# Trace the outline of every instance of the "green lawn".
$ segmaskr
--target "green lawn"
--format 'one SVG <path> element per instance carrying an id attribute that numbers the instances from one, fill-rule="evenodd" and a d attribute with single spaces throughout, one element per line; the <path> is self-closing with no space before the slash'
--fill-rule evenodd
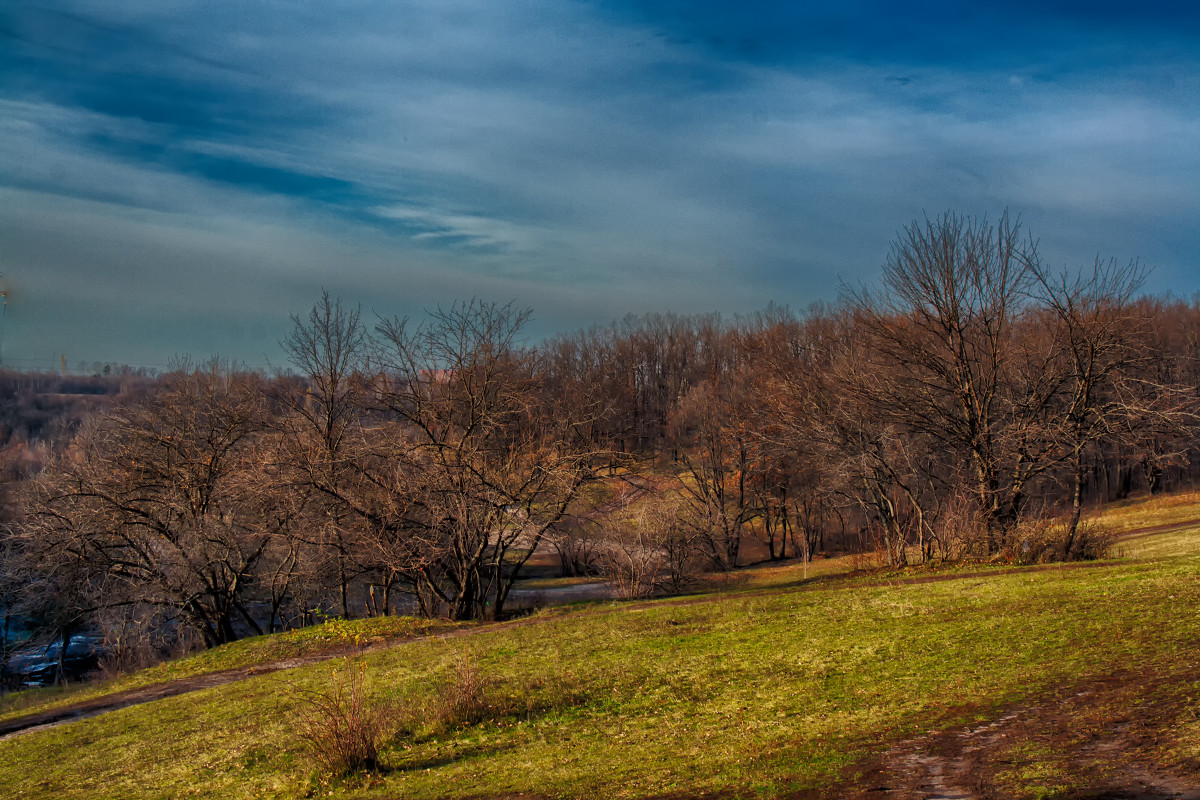
<path id="1" fill-rule="evenodd" d="M 492 677 L 492 697 L 503 712 L 482 723 L 453 729 L 422 726 L 386 746 L 383 771 L 342 780 L 323 776 L 312 766 L 296 733 L 306 691 L 325 687 L 340 661 L 275 673 L 0 741 L 0 786 L 5 797 L 232 798 L 327 796 L 428 798 L 512 795 L 630 797 L 729 790 L 739 795 L 770 795 L 827 784 L 890 740 L 991 715 L 1004 706 L 1033 699 L 1052 689 L 1121 670 L 1162 670 L 1196 663 L 1200 640 L 1200 528 L 1127 542 L 1123 559 L 1092 566 L 954 576 L 932 583 L 782 579 L 781 573 L 709 596 L 552 610 L 534 618 L 449 639 L 418 640 L 365 655 L 367 690 L 376 703 L 395 703 L 414 714 L 430 705 L 465 651 Z M 1054 778 L 1055 763 L 1031 750 L 1015 780 L 1044 781 Z M 1181 757 L 1200 758 L 1200 740 L 1190 731 L 1164 744 Z"/>

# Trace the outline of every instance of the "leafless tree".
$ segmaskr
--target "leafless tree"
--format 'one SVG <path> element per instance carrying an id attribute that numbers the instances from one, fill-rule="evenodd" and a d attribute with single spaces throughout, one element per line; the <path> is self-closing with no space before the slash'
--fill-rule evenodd
<path id="1" fill-rule="evenodd" d="M 725 570 L 736 567 L 743 537 L 748 524 L 756 514 L 752 495 L 753 445 L 746 405 L 746 393 L 739 380 L 735 378 L 717 382 L 704 382 L 693 389 L 679 401 L 671 420 L 671 440 L 683 469 L 681 488 L 690 508 L 687 518 L 696 528 L 696 540 L 702 544 L 714 567 Z"/>
<path id="2" fill-rule="evenodd" d="M 346 500 L 356 469 L 356 449 L 364 400 L 362 375 L 368 351 L 367 333 L 361 321 L 359 309 L 347 309 L 325 291 L 306 317 L 292 315 L 293 331 L 280 343 L 304 378 L 304 383 L 283 394 L 289 412 L 280 422 L 295 475 L 294 489 L 310 495 L 317 537 L 314 544 L 330 555 L 342 616 L 350 616 L 349 586 L 365 568 L 359 557 L 362 551 L 357 519 L 348 512 Z"/>
<path id="3" fill-rule="evenodd" d="M 571 410 L 553 406 L 540 391 L 527 352 L 517 340 L 530 312 L 512 307 L 473 301 L 434 311 L 415 328 L 400 320 L 384 320 L 378 327 L 377 371 L 372 389 L 378 408 L 402 424 L 404 435 L 390 438 L 389 461 L 405 472 L 412 500 L 401 516 L 397 536 L 406 544 L 407 572 L 416 576 L 419 590 L 439 599 L 453 619 L 501 614 L 509 592 L 525 563 L 563 515 L 590 471 L 591 454 L 574 447 Z"/>
<path id="4" fill-rule="evenodd" d="M 1113 437 L 1138 414 L 1138 387 L 1132 371 L 1147 358 L 1148 322 L 1135 300 L 1147 272 L 1135 261 L 1125 265 L 1097 260 L 1090 272 L 1051 274 L 1040 268 L 1034 270 L 1041 300 L 1055 317 L 1056 351 L 1064 361 L 1068 378 L 1064 388 L 1062 406 L 1059 412 L 1062 422 L 1062 454 L 1069 471 L 1071 512 L 1062 555 L 1069 558 L 1082 515 L 1088 451 L 1101 441 Z"/>
<path id="5" fill-rule="evenodd" d="M 851 299 L 857 325 L 872 349 L 873 365 L 889 376 L 877 385 L 872 405 L 890 421 L 928 437 L 967 467 L 961 477 L 974 495 L 990 533 L 989 548 L 997 552 L 1021 515 L 1032 478 L 1049 467 L 1049 447 L 1043 426 L 1047 407 L 1058 389 L 1056 375 L 1037 368 L 1045 353 L 1021 353 L 1016 346 L 1017 330 L 1024 317 L 1030 286 L 1040 265 L 1035 241 L 1022 237 L 1020 224 L 1004 213 L 997 224 L 949 213 L 907 226 L 894 243 L 884 267 L 881 293 L 856 292 Z"/>
<path id="6" fill-rule="evenodd" d="M 48 578 L 70 586 L 78 611 L 137 605 L 160 610 L 197 629 L 209 646 L 237 638 L 235 623 L 257 632 L 260 626 L 247 606 L 248 592 L 273 538 L 253 512 L 255 502 L 247 496 L 244 472 L 259 467 L 247 458 L 249 445 L 260 426 L 261 387 L 256 376 L 232 373 L 216 365 L 166 377 L 159 390 L 140 401 L 123 403 L 91 421 L 30 488 L 25 504 L 29 513 L 22 528 L 23 544 Z"/>

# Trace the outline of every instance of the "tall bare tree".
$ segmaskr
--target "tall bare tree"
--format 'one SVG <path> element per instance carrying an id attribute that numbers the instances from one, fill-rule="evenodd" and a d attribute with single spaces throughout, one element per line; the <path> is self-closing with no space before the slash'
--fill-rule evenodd
<path id="1" fill-rule="evenodd" d="M 1041 300 L 1055 317 L 1055 350 L 1065 363 L 1067 376 L 1061 409 L 1063 457 L 1069 470 L 1071 512 L 1062 555 L 1070 557 L 1082 514 L 1089 450 L 1102 440 L 1114 438 L 1138 415 L 1137 406 L 1148 411 L 1137 399 L 1141 392 L 1132 370 L 1146 359 L 1149 320 L 1136 302 L 1136 293 L 1143 283 L 1147 272 L 1135 261 L 1125 265 L 1097 260 L 1089 272 L 1051 274 L 1041 268 L 1034 269 Z"/>
<path id="2" fill-rule="evenodd" d="M 554 525 L 561 519 L 590 470 L 589 455 L 573 446 L 571 410 L 554 406 L 540 390 L 529 355 L 518 338 L 530 312 L 511 306 L 473 301 L 434 311 L 415 328 L 400 319 L 380 323 L 374 392 L 379 409 L 401 423 L 403 435 L 390 438 L 390 460 L 409 482 L 411 502 L 402 514 L 400 535 L 420 590 L 436 597 L 455 619 L 500 614 L 521 568 Z"/>
<path id="3" fill-rule="evenodd" d="M 358 310 L 345 307 L 325 291 L 306 317 L 292 315 L 293 328 L 281 344 L 305 381 L 283 394 L 290 413 L 283 418 L 282 427 L 296 476 L 296 489 L 311 494 L 312 512 L 318 520 L 316 545 L 330 554 L 342 616 L 350 616 L 349 585 L 363 570 L 361 540 L 354 516 L 348 511 L 346 502 L 357 470 L 356 455 L 363 403 L 364 373 L 369 341 Z"/>
<path id="4" fill-rule="evenodd" d="M 874 407 L 883 415 L 932 439 L 967 468 L 962 477 L 972 491 L 990 531 L 989 549 L 998 550 L 1018 519 L 1028 497 L 1030 479 L 1048 467 L 1045 433 L 1037 427 L 1056 388 L 1050 375 L 1038 373 L 1035 354 L 1025 354 L 1023 365 L 1015 341 L 1039 259 L 1035 241 L 1022 237 L 1020 224 L 1004 213 L 997 224 L 949 213 L 906 226 L 893 245 L 883 269 L 882 288 L 877 297 L 863 290 L 851 296 L 856 321 L 890 380 L 877 383 Z"/>

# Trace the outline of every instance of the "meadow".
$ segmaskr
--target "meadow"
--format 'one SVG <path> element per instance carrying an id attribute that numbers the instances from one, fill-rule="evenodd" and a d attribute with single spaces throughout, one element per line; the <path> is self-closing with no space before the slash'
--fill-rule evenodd
<path id="1" fill-rule="evenodd" d="M 829 561 L 805 575 L 800 564 L 744 572 L 745 578 L 697 595 L 638 602 L 597 602 L 551 608 L 505 623 L 463 625 L 409 620 L 365 620 L 241 642 L 96 686 L 18 696 L 1 709 L 5 718 L 158 682 L 345 650 L 349 655 L 280 670 L 0 740 L 0 788 L 11 798 L 247 798 L 274 797 L 419 798 L 788 796 L 851 796 L 938 757 L 951 766 L 967 735 L 988 753 L 988 762 L 970 765 L 993 797 L 1055 797 L 1144 775 L 1144 785 L 1200 787 L 1200 497 L 1194 494 L 1108 507 L 1106 522 L 1132 532 L 1106 561 L 1030 568 L 966 565 L 947 570 L 850 573 Z M 298 731 L 312 713 L 312 701 L 358 672 L 366 701 L 394 721 L 376 768 L 339 776 L 314 763 Z M 477 676 L 482 712 L 461 722 L 438 714 L 466 664 Z M 1173 529 L 1136 536 L 1154 526 Z"/>

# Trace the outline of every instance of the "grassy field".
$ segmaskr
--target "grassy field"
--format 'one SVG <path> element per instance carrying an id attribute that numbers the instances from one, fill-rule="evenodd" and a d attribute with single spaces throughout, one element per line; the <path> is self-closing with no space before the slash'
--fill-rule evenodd
<path id="1" fill-rule="evenodd" d="M 800 567 L 772 570 L 712 594 L 644 603 L 610 603 L 555 609 L 513 623 L 409 642 L 362 655 L 366 691 L 375 704 L 396 708 L 396 719 L 413 720 L 435 705 L 464 657 L 488 677 L 492 716 L 479 723 L 457 726 L 416 724 L 386 745 L 381 770 L 337 779 L 314 768 L 296 732 L 310 692 L 329 687 L 332 673 L 348 669 L 342 659 L 264 675 L 0 741 L 0 786 L 5 797 L 110 798 L 236 798 L 328 796 L 368 798 L 658 796 L 730 791 L 738 796 L 769 796 L 854 782 L 891 743 L 996 719 L 1006 709 L 1082 695 L 1075 687 L 1108 686 L 1107 693 L 1080 705 L 1070 735 L 1098 726 L 1127 704 L 1153 706 L 1159 730 L 1144 751 L 1162 765 L 1200 763 L 1200 527 L 1126 541 L 1121 559 L 1085 566 L 940 574 L 927 583 L 896 576 L 836 579 L 826 563 L 802 581 Z M 1074 779 L 1067 735 L 1012 740 L 995 783 L 1012 797 L 1051 797 Z M 126 679 L 130 685 L 270 658 L 299 645 L 256 640 Z M 1200 497 L 1109 509 L 1130 528 L 1200 518 Z M 370 621 L 344 627 L 338 638 L 370 640 Z M 1121 678 L 1154 679 L 1149 690 Z"/>
<path id="2" fill-rule="evenodd" d="M 460 628 L 465 625 L 444 620 L 427 620 L 404 617 L 386 617 L 351 621 L 333 619 L 321 625 L 277 634 L 250 638 L 183 658 L 172 660 L 138 672 L 98 683 L 31 689 L 0 698 L 0 721 L 17 716 L 61 707 L 107 695 L 174 680 L 229 670 L 239 670 L 276 662 L 375 647 L 389 643 Z"/>

